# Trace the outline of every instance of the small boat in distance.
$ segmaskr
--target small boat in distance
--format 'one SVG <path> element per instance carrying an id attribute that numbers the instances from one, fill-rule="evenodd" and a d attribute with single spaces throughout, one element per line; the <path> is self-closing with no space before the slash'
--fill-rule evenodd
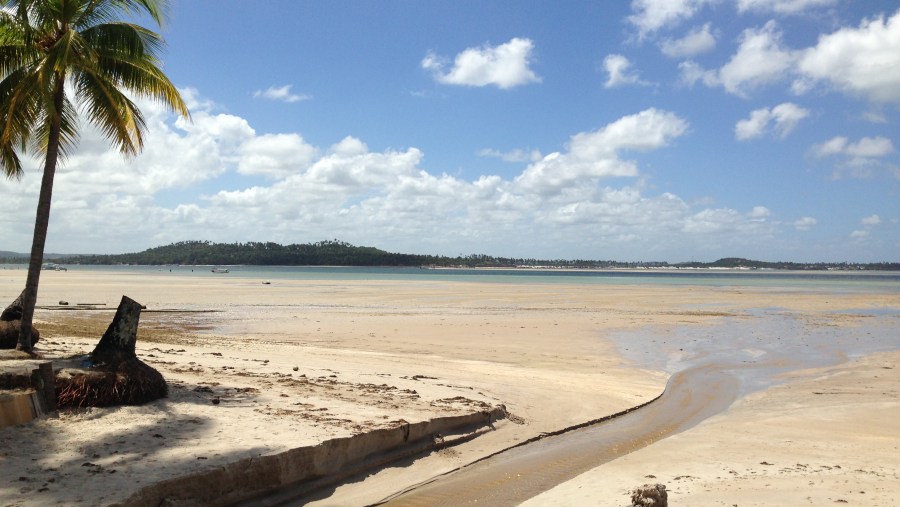
<path id="1" fill-rule="evenodd" d="M 211 271 L 213 273 L 229 273 L 229 270 L 226 268 L 212 268 Z"/>

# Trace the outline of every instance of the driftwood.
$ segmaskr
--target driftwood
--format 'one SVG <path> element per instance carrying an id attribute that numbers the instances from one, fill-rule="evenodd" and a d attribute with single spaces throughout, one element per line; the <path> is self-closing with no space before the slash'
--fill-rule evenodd
<path id="1" fill-rule="evenodd" d="M 142 404 L 168 395 L 168 387 L 164 378 L 159 372 L 137 358 L 135 350 L 137 332 L 142 305 L 127 297 L 123 296 L 112 322 L 89 357 L 90 368 L 63 370 L 56 377 L 56 392 L 57 402 L 60 407 L 80 407 Z"/>
<path id="2" fill-rule="evenodd" d="M 8 306 L 0 314 L 0 349 L 12 349 L 16 348 L 19 338 L 21 326 L 21 319 L 23 311 L 25 290 Z M 40 333 L 36 328 L 32 327 L 32 337 L 31 342 L 32 347 L 40 340 Z"/>

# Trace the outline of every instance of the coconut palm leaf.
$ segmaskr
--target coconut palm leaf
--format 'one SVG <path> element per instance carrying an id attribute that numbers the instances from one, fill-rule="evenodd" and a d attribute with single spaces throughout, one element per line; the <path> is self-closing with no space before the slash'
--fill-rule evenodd
<path id="1" fill-rule="evenodd" d="M 132 97 L 148 98 L 160 102 L 176 113 L 188 117 L 189 113 L 177 89 L 162 72 L 159 56 L 164 47 L 164 40 L 153 31 L 125 20 L 145 15 L 161 26 L 168 10 L 168 0 L 1 0 L 0 5 L 0 172 L 11 178 L 21 177 L 23 169 L 20 154 L 29 151 L 44 154 L 44 164 L 22 322 L 22 336 L 30 336 L 31 326 L 48 224 L 54 174 L 59 160 L 74 150 L 78 142 L 79 114 L 107 137 L 115 148 L 127 157 L 134 157 L 142 148 L 146 123 Z M 19 347 L 30 351 L 30 344 L 20 339 Z"/>

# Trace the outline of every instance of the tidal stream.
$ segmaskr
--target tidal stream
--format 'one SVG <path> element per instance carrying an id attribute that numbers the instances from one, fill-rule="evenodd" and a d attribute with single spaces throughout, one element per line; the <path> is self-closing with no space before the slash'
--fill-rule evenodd
<path id="1" fill-rule="evenodd" d="M 626 356 L 639 365 L 673 372 L 662 395 L 651 403 L 617 417 L 511 448 L 394 494 L 374 505 L 401 506 L 516 505 L 598 466 L 691 427 L 726 409 L 741 396 L 777 383 L 784 372 L 842 363 L 849 358 L 899 347 L 894 326 L 898 315 L 895 310 L 871 313 L 859 318 L 851 314 L 833 315 L 813 323 L 807 317 L 772 308 L 755 311 L 703 329 L 675 330 L 663 337 L 657 334 L 646 336 L 635 333 L 615 338 Z M 836 317 L 847 317 L 841 325 L 835 325 Z"/>
<path id="2" fill-rule="evenodd" d="M 688 368 L 671 377 L 663 394 L 650 404 L 610 420 L 515 447 L 399 493 L 375 505 L 404 506 L 449 506 L 472 504 L 499 506 L 515 505 L 595 467 L 643 447 L 677 432 L 682 431 L 727 408 L 737 398 L 739 383 L 737 377 L 712 366 Z"/>

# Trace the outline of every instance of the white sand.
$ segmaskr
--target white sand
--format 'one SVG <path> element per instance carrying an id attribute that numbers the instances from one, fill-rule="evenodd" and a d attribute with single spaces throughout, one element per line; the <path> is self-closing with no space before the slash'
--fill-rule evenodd
<path id="1" fill-rule="evenodd" d="M 142 317 L 137 353 L 170 380 L 171 398 L 145 406 L 87 410 L 0 431 L 0 499 L 3 505 L 100 504 L 121 500 L 140 487 L 160 479 L 200 470 L 244 457 L 271 453 L 393 424 L 470 411 L 486 405 L 505 404 L 513 417 L 497 426 L 498 430 L 403 468 L 389 468 L 362 482 L 341 487 L 323 505 L 357 505 L 375 501 L 398 489 L 533 436 L 612 413 L 654 397 L 663 389 L 666 373 L 642 368 L 623 358 L 609 336 L 638 329 L 661 337 L 676 329 L 707 327 L 730 315 L 751 319 L 744 309 L 778 307 L 810 315 L 811 322 L 845 326 L 858 325 L 834 313 L 834 309 L 899 308 L 900 296 L 889 294 L 821 294 L 767 289 L 582 285 L 538 285 L 432 282 L 289 281 L 240 279 L 226 275 L 192 276 L 72 271 L 43 274 L 39 305 L 52 305 L 60 301 L 106 303 L 111 311 L 38 311 L 36 324 L 45 337 L 38 347 L 49 355 L 88 353 L 105 328 L 122 293 L 148 306 Z M 760 440 L 777 446 L 785 437 L 769 433 L 780 426 L 754 425 L 751 440 L 728 439 L 717 459 L 724 465 L 708 467 L 708 456 L 684 451 L 692 434 L 704 442 L 705 428 L 717 425 L 734 432 L 748 416 L 762 416 L 750 403 L 766 403 L 775 412 L 824 400 L 844 406 L 848 424 L 858 424 L 876 433 L 884 429 L 862 417 L 857 408 L 876 403 L 888 412 L 897 410 L 896 384 L 873 399 L 845 396 L 779 398 L 777 389 L 755 394 L 730 411 L 687 432 L 597 469 L 603 470 L 663 446 L 676 446 L 665 455 L 677 456 L 684 469 L 660 469 L 655 475 L 672 487 L 675 474 L 697 475 L 718 490 L 732 481 L 715 482 L 725 465 L 746 476 L 763 467 L 747 462 L 780 459 L 771 450 L 755 458 Z M 596 489 L 594 496 L 583 495 L 582 476 L 532 500 L 533 505 L 596 504 L 605 497 L 614 505 L 627 503 L 622 489 L 648 481 L 639 463 L 610 490 Z M 0 270 L 0 303 L 14 299 L 24 283 L 24 270 Z M 840 389 L 852 368 L 878 370 L 856 364 L 834 369 L 829 379 Z M 810 437 L 819 442 L 839 437 L 843 425 Z M 744 506 L 760 495 L 746 488 L 733 503 Z M 850 463 L 850 447 L 837 447 L 834 463 Z M 807 487 L 806 476 L 785 474 L 786 484 Z M 158 309 L 217 310 L 213 313 L 153 313 Z M 898 459 L 888 456 L 882 470 L 897 471 Z M 821 463 L 801 455 L 795 463 Z M 684 494 L 702 494 L 700 485 Z"/>

